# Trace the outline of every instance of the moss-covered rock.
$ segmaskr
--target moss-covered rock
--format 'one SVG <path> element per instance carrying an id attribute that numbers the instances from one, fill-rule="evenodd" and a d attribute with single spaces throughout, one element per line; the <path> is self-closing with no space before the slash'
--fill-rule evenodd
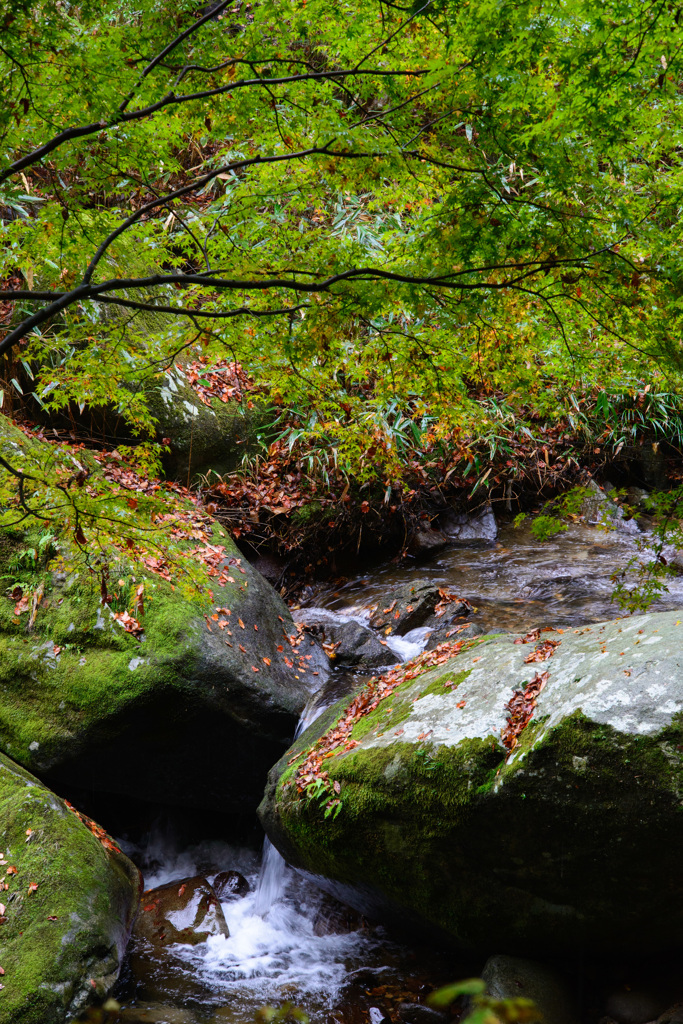
<path id="1" fill-rule="evenodd" d="M 321 735 L 346 721 L 351 704 L 347 697 L 308 730 L 273 769 L 260 814 L 270 837 L 292 864 L 313 875 L 324 888 L 367 913 L 417 921 L 448 934 L 462 947 L 520 949 L 652 949 L 679 942 L 683 927 L 683 882 L 678 866 L 683 827 L 683 615 L 663 612 L 546 635 L 560 644 L 546 661 L 524 662 L 535 646 L 512 641 L 513 637 L 482 637 L 433 669 L 405 668 L 402 682 L 335 744 L 327 739 L 317 748 L 333 755 L 324 760 L 324 792 L 342 801 L 337 807 L 296 774 Z M 509 699 L 545 670 L 549 677 L 510 751 L 501 736 L 510 734 Z"/>
<path id="2" fill-rule="evenodd" d="M 176 369 L 164 375 L 162 381 L 148 390 L 148 405 L 157 422 L 158 439 L 168 438 L 170 452 L 164 457 L 164 467 L 167 475 L 184 483 L 210 471 L 221 475 L 236 469 L 244 456 L 253 448 L 258 434 L 272 417 L 272 413 L 262 400 L 249 400 L 224 402 L 214 397 L 210 406 L 203 403 L 187 382 L 182 370 Z"/>
<path id="3" fill-rule="evenodd" d="M 0 964 L 4 971 L 0 993 L 0 1024 L 61 1024 L 72 1020 L 93 996 L 102 997 L 116 981 L 124 949 L 133 924 L 141 889 L 141 879 L 136 868 L 102 832 L 100 839 L 63 802 L 34 777 L 0 754 L 0 864 L 7 888 L 0 895 L 3 907 L 0 926 Z"/>
<path id="4" fill-rule="evenodd" d="M 44 578 L 45 592 L 32 627 L 29 609 L 16 618 L 14 599 L 0 596 L 0 749 L 54 785 L 93 789 L 217 810 L 252 810 L 258 802 L 267 770 L 291 741 L 299 715 L 328 661 L 317 646 L 292 650 L 287 638 L 294 629 L 288 609 L 271 587 L 246 564 L 228 565 L 240 557 L 232 544 L 224 537 L 228 581 L 213 586 L 213 597 L 186 594 L 134 562 L 121 579 L 133 589 L 144 581 L 145 611 L 140 639 L 123 630 L 109 607 L 101 605 L 98 583 L 84 572 Z"/>
<path id="5" fill-rule="evenodd" d="M 299 638 L 286 605 L 269 584 L 244 561 L 235 545 L 217 526 L 177 529 L 174 511 L 167 513 L 168 552 L 162 547 L 167 535 L 158 530 L 153 559 L 141 545 L 129 553 L 123 542 L 98 536 L 96 518 L 85 524 L 89 543 L 77 552 L 70 529 L 55 520 L 28 531 L 17 514 L 17 529 L 0 531 L 0 750 L 59 790 L 76 787 L 216 810 L 254 810 L 260 798 L 266 773 L 290 741 L 307 698 L 329 671 L 327 658 L 310 637 Z M 1 417 L 0 452 L 24 468 L 21 456 L 30 450 L 33 465 L 52 456 L 49 444 L 27 437 Z M 110 516 L 124 515 L 144 538 L 145 521 L 134 497 L 111 507 Z M 197 576 L 197 586 L 179 585 L 184 577 L 177 564 L 182 544 L 189 550 L 183 571 Z M 138 619 L 140 628 L 125 632 L 124 612 Z M 102 600 L 103 574 L 109 572 L 107 602 Z M 178 497 L 177 516 L 187 511 Z M 175 532 L 189 539 L 173 543 Z M 165 577 L 176 572 L 176 584 Z"/>

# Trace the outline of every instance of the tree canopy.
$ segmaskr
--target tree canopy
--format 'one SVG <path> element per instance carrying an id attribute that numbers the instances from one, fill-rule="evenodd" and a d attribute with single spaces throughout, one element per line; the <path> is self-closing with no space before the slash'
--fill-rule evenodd
<path id="1" fill-rule="evenodd" d="M 597 5 L 586 0 L 430 0 L 415 4 L 270 0 L 202 5 L 190 0 L 60 3 L 14 1 L 0 9 L 0 137 L 1 289 L 8 330 L 0 341 L 8 392 L 32 390 L 35 402 L 49 409 L 110 407 L 124 417 L 139 442 L 130 450 L 142 471 L 156 464 L 162 450 L 148 396 L 174 361 L 200 349 L 210 359 L 232 359 L 254 377 L 276 407 L 299 409 L 306 437 L 322 438 L 359 478 L 396 476 L 400 416 L 439 437 L 468 430 L 485 434 L 506 409 L 554 417 L 577 414 L 582 395 L 615 387 L 676 389 L 680 364 L 681 282 L 681 8 L 674 4 L 616 0 Z"/>

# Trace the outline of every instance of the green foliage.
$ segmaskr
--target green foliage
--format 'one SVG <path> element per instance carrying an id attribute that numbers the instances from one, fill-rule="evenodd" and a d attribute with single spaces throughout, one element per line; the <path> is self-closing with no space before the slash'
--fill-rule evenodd
<path id="1" fill-rule="evenodd" d="M 230 7 L 203 19 L 192 1 L 61 5 L 21 2 L 0 16 L 4 43 L 0 56 L 0 280 L 6 279 L 10 332 L 0 343 L 2 397 L 70 414 L 92 408 L 123 424 L 133 444 L 121 452 L 143 473 L 157 471 L 163 451 L 149 397 L 174 361 L 186 353 L 235 358 L 266 389 L 277 408 L 301 411 L 286 440 L 323 481 L 335 470 L 387 489 L 429 438 L 453 446 L 455 432 L 480 438 L 491 460 L 506 454 L 510 417 L 526 424 L 563 417 L 580 432 L 613 448 L 648 434 L 683 445 L 680 390 L 683 257 L 680 85 L 683 26 L 671 6 L 643 8 L 639 0 L 523 0 L 509 5 L 434 3 L 426 10 L 352 0 L 332 6 L 322 0 L 264 0 L 247 15 Z M 488 465 L 478 453 L 466 471 L 474 494 L 486 485 Z"/>
<path id="2" fill-rule="evenodd" d="M 567 518 L 576 518 L 581 513 L 582 505 L 588 493 L 587 488 L 578 486 L 569 489 L 561 495 L 545 503 L 541 513 L 533 517 L 530 528 L 532 535 L 541 542 L 545 541 L 568 529 L 568 523 L 563 520 Z M 513 520 L 514 527 L 519 528 L 528 518 L 525 513 L 520 513 Z"/>
<path id="3" fill-rule="evenodd" d="M 683 548 L 683 485 L 666 492 L 655 492 L 646 499 L 647 508 L 656 518 L 651 532 L 635 539 L 637 552 L 623 568 L 613 574 L 611 578 L 614 585 L 613 598 L 622 609 L 631 613 L 647 611 L 655 600 L 668 592 L 667 581 L 679 572 L 679 567 L 670 560 L 672 551 Z"/>
<path id="4" fill-rule="evenodd" d="M 449 1006 L 459 997 L 466 996 L 471 999 L 471 1010 L 462 1020 L 462 1024 L 526 1024 L 538 1020 L 538 1012 L 533 1001 L 523 997 L 515 998 L 494 999 L 486 994 L 486 984 L 482 979 L 474 978 L 443 987 L 430 995 L 427 1003 L 436 1009 L 443 1009 Z"/>
<path id="5" fill-rule="evenodd" d="M 256 1019 L 259 1024 L 308 1024 L 309 1018 L 305 1011 L 291 1002 L 286 1002 L 278 1007 L 269 1006 L 265 1006 L 259 1009 L 256 1014 Z"/>
<path id="6" fill-rule="evenodd" d="M 331 781 L 325 777 L 317 777 L 306 790 L 306 799 L 309 804 L 315 804 L 324 809 L 324 819 L 331 818 L 333 821 L 338 815 L 342 809 L 342 801 L 337 797 L 336 792 Z"/>

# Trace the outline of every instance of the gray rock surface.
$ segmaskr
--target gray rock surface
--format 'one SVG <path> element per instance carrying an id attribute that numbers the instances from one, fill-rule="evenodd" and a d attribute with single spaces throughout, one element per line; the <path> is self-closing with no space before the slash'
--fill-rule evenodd
<path id="1" fill-rule="evenodd" d="M 418 557 L 430 555 L 442 550 L 451 543 L 450 539 L 442 530 L 434 528 L 430 523 L 420 524 L 411 537 L 408 547 L 409 553 Z"/>
<path id="2" fill-rule="evenodd" d="M 538 1015 L 534 1017 L 534 1024 L 578 1024 L 578 1013 L 566 984 L 553 969 L 535 961 L 504 955 L 497 955 L 489 958 L 482 971 L 482 978 L 486 983 L 486 993 L 496 999 L 525 998 L 533 1001 L 538 1011 Z"/>
<path id="3" fill-rule="evenodd" d="M 157 421 L 158 438 L 168 437 L 170 452 L 164 457 L 164 467 L 168 476 L 184 484 L 202 474 L 212 471 L 218 474 L 224 474 L 237 468 L 242 458 L 254 445 L 258 432 L 269 418 L 269 411 L 260 403 L 253 403 L 250 409 L 248 400 L 223 403 L 219 398 L 213 398 L 210 406 L 205 405 L 187 382 L 182 371 L 175 367 L 149 397 L 150 408 Z"/>
<path id="4" fill-rule="evenodd" d="M 462 948 L 488 949 L 502 934 L 529 953 L 574 948 L 631 952 L 664 948 L 678 941 L 683 927 L 683 879 L 677 867 L 683 822 L 683 612 L 665 612 L 541 634 L 538 643 L 515 643 L 514 636 L 482 637 L 456 653 L 427 652 L 405 666 L 386 691 L 382 680 L 369 684 L 352 700 L 369 712 L 347 720 L 351 703 L 347 697 L 321 716 L 272 770 L 260 814 L 268 835 L 290 862 L 316 878 L 317 884 L 371 916 L 415 921 L 447 932 Z M 324 761 L 328 784 L 342 803 L 332 822 L 292 784 L 299 765 L 327 729 L 334 756 Z"/>
<path id="5" fill-rule="evenodd" d="M 495 542 L 498 534 L 498 529 L 494 514 L 489 506 L 485 506 L 475 514 L 449 512 L 440 517 L 439 525 L 451 543 L 455 543 L 465 546 L 490 545 Z"/>
<path id="6" fill-rule="evenodd" d="M 430 634 L 426 646 L 426 650 L 430 651 L 436 648 L 440 643 L 471 639 L 483 635 L 484 631 L 482 627 L 476 623 L 468 623 L 457 625 L 451 623 L 435 628 Z"/>
<path id="7" fill-rule="evenodd" d="M 421 626 L 442 627 L 469 610 L 466 602 L 456 601 L 443 601 L 443 594 L 448 592 L 431 580 L 415 580 L 399 587 L 395 587 L 388 591 L 374 609 L 370 617 L 370 626 L 386 635 L 393 633 L 400 637 Z M 442 604 L 441 614 L 435 614 L 434 610 L 439 603 Z"/>
<path id="8" fill-rule="evenodd" d="M 327 645 L 333 645 L 336 649 L 330 652 L 334 667 L 362 671 L 370 671 L 394 664 L 398 661 L 397 657 L 373 630 L 353 619 L 339 616 L 324 609 L 313 608 L 294 611 L 295 621 L 303 623 L 307 633 Z"/>

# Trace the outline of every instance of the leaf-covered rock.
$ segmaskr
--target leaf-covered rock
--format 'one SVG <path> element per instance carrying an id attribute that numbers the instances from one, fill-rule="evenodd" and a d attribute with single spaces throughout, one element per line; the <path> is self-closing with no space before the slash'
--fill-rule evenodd
<path id="1" fill-rule="evenodd" d="M 119 462 L 98 463 L 87 453 L 28 437 L 0 416 L 0 453 L 26 472 L 37 475 L 50 462 L 63 489 L 25 482 L 24 496 L 46 515 L 41 528 L 27 531 L 11 497 L 4 511 L 10 526 L 0 533 L 0 750 L 51 783 L 92 788 L 146 799 L 219 809 L 253 809 L 259 800 L 264 775 L 289 742 L 308 696 L 328 672 L 328 659 L 312 639 L 297 633 L 285 603 L 243 558 L 231 539 L 183 494 L 142 479 Z"/>
<path id="2" fill-rule="evenodd" d="M 115 982 L 138 905 L 141 883 L 139 872 L 100 828 L 78 815 L 34 777 L 0 753 L 0 890 L 0 965 L 4 972 L 0 978 L 0 1024 L 66 1024 L 94 997 L 102 997 Z"/>
<path id="3" fill-rule="evenodd" d="M 683 828 L 680 792 L 683 785 L 683 613 L 660 613 L 516 639 L 507 635 L 444 645 L 386 674 L 331 709 L 302 736 L 272 771 L 260 814 L 270 837 L 293 865 L 315 876 L 318 883 L 362 911 L 414 921 L 446 933 L 464 948 L 489 949 L 504 937 L 509 947 L 530 949 L 653 949 L 677 942 L 683 922 L 683 888 L 677 863 Z"/>

